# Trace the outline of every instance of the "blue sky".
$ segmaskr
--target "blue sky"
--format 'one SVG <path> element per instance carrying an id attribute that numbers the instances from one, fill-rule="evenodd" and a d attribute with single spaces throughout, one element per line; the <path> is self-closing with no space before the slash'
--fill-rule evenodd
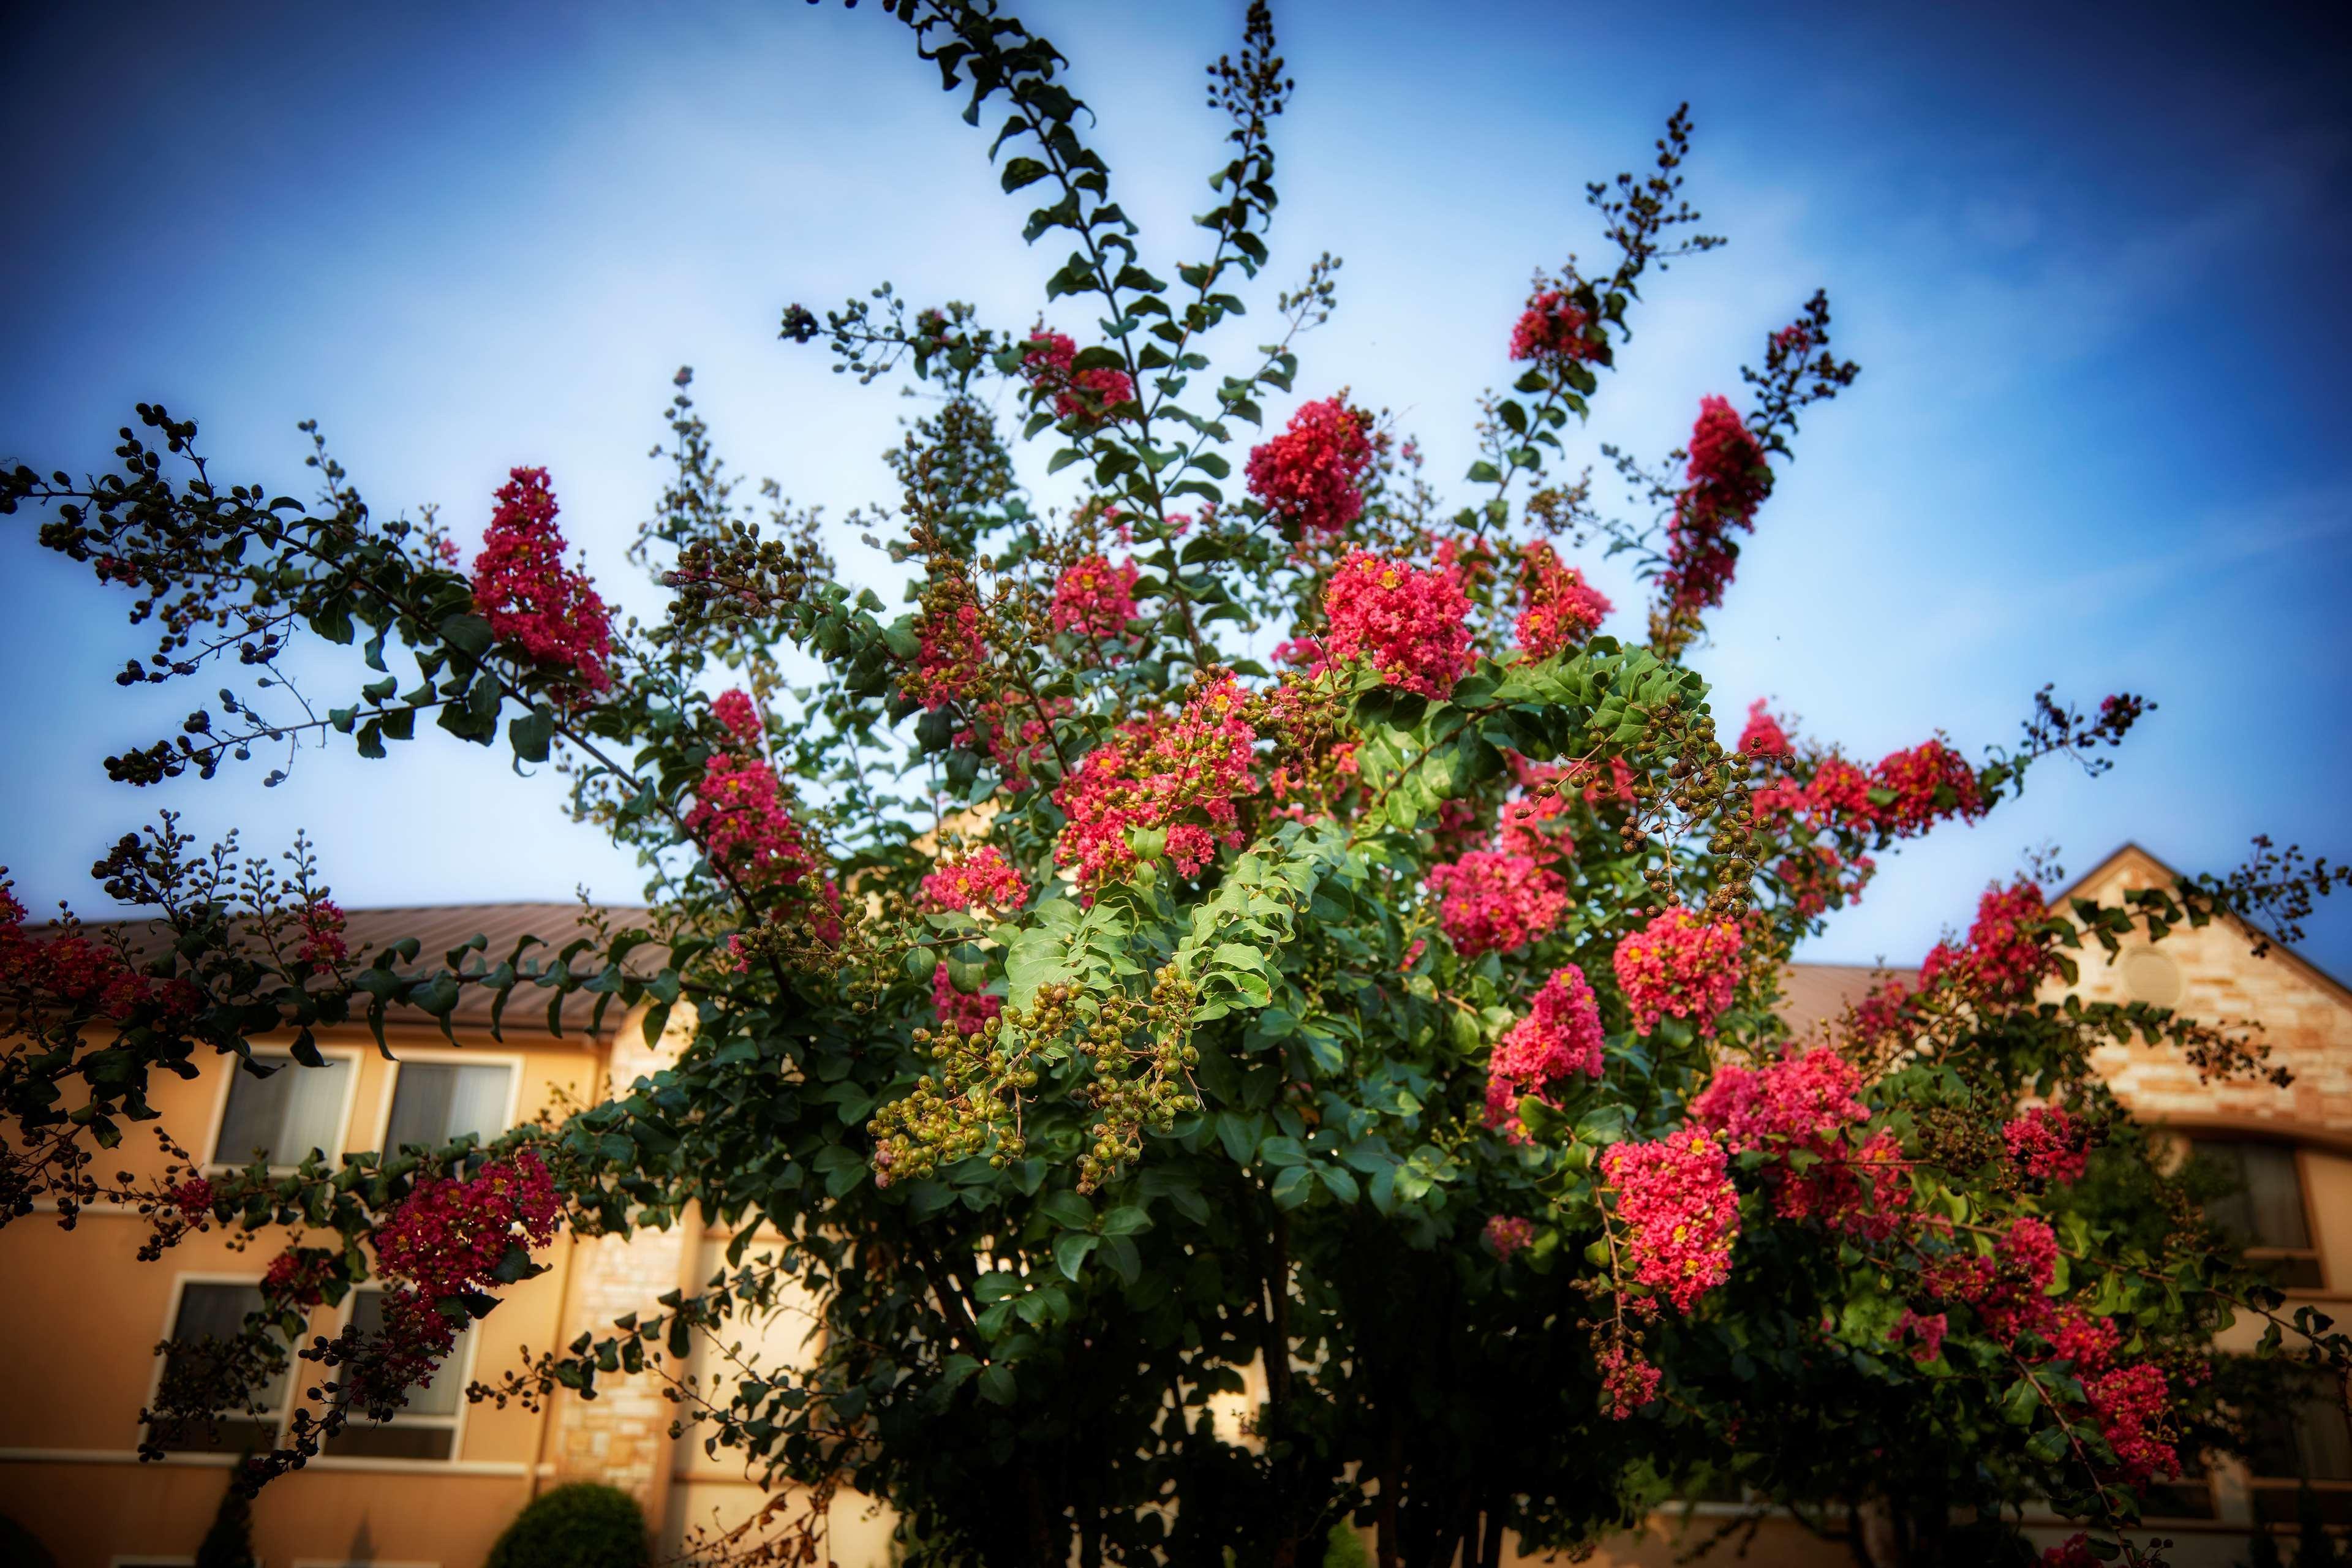
<path id="1" fill-rule="evenodd" d="M 2127 687 L 2163 705 L 2104 779 L 2040 772 L 2021 802 L 1897 855 L 1811 955 L 1910 962 L 2032 847 L 2054 843 L 2077 873 L 2127 837 L 2185 868 L 2227 868 L 2254 833 L 2351 852 L 2346 594 L 2352 585 L 2352 475 L 2348 469 L 2352 142 L 2344 23 L 2178 7 L 1656 7 L 1297 0 L 1276 11 L 1299 95 L 1277 133 L 1284 197 L 1264 300 L 1326 247 L 1344 257 L 1341 314 L 1304 343 L 1303 396 L 1345 385 L 1421 437 L 1441 479 L 1462 471 L 1477 391 L 1510 378 L 1501 350 L 1531 268 L 1598 248 L 1581 184 L 1640 162 L 1664 115 L 1687 98 L 1699 127 L 1689 191 L 1730 246 L 1658 279 L 1587 433 L 1657 455 L 1818 283 L 1864 379 L 1808 423 L 1699 662 L 1732 713 L 1759 695 L 1865 757 L 1945 730 L 1969 751 L 2010 739 L 2043 680 L 2085 700 Z M 18 216 L 0 259 L 0 458 L 93 467 L 142 398 L 200 419 L 219 476 L 307 487 L 297 420 L 314 416 L 378 510 L 433 504 L 469 544 L 507 467 L 549 465 L 570 532 L 631 609 L 657 613 L 620 553 L 662 480 L 646 454 L 681 363 L 731 464 L 833 515 L 892 495 L 879 457 L 909 405 L 774 339 L 782 304 L 830 305 L 887 277 L 912 299 L 967 298 L 999 322 L 1025 323 L 1059 252 L 1032 252 L 935 75 L 872 7 L 756 5 L 54 7 L 0 32 L 0 163 Z M 309 829 L 346 904 L 636 893 L 638 877 L 592 834 L 552 818 L 557 789 L 436 734 L 384 764 L 313 751 L 267 796 L 259 773 L 136 795 L 104 783 L 98 758 L 167 730 L 197 691 L 120 692 L 108 676 L 146 644 L 96 584 L 34 549 L 23 517 L 0 526 L 0 712 L 16 743 L 0 798 L 0 850 L 30 905 L 99 905 L 85 868 L 125 827 L 168 805 L 205 838 L 242 822 L 254 850 Z M 1059 1 L 1024 13 L 1068 53 L 1150 262 L 1178 256 L 1222 131 L 1200 108 L 1200 68 L 1238 32 L 1238 3 L 1117 6 Z M 2352 913 L 2325 914 L 2305 952 L 2352 973 Z M 838 532 L 846 574 L 888 590 L 888 569 Z M 1625 606 L 1639 595 L 1606 564 L 1596 577 Z"/>

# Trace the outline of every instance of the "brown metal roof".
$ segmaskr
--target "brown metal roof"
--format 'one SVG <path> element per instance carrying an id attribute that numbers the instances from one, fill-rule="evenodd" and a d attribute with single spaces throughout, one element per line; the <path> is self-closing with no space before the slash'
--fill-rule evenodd
<path id="1" fill-rule="evenodd" d="M 346 910 L 344 939 L 353 958 L 364 962 L 374 952 L 411 936 L 420 943 L 417 963 L 429 969 L 444 966 L 447 953 L 479 934 L 487 939 L 481 952 L 461 953 L 462 967 L 495 967 L 508 959 L 526 935 L 541 940 L 521 955 L 517 967 L 551 965 L 567 944 L 595 934 L 578 903 L 511 902 L 390 907 Z M 501 1030 L 540 1035 L 548 1033 L 548 1004 L 554 993 L 526 983 L 514 988 L 500 1021 Z M 92 922 L 84 927 L 94 934 L 121 935 L 136 959 L 155 952 L 163 943 L 164 928 L 155 921 Z M 495 997 L 482 987 L 467 986 L 450 1017 L 453 1026 L 488 1029 Z M 566 1036 L 588 1029 L 599 994 L 574 990 L 564 997 L 560 1017 Z M 601 911 L 612 930 L 624 930 L 641 921 L 647 911 L 638 906 L 603 906 Z M 649 973 L 662 963 L 663 949 L 649 944 L 631 951 L 626 966 L 634 973 Z M 432 1026 L 429 1016 L 412 1008 L 395 1007 L 386 1016 L 388 1024 Z M 573 963 L 574 972 L 586 976 L 602 967 L 584 951 Z M 619 1026 L 621 1016 L 617 1003 L 607 1006 L 603 1023 L 604 1032 Z"/>
<path id="2" fill-rule="evenodd" d="M 420 942 L 419 963 L 438 967 L 448 952 L 481 933 L 488 941 L 480 955 L 464 954 L 467 966 L 501 963 L 527 934 L 542 940 L 524 955 L 524 962 L 547 964 L 571 942 L 593 934 L 580 904 L 550 901 L 385 907 L 348 910 L 345 937 L 356 958 L 410 936 Z M 1783 971 L 1781 1000 L 1775 1010 L 1800 1037 L 1835 1019 L 1885 976 L 1915 982 L 1917 971 L 1854 964 L 1797 963 Z M 502 1029 L 545 1034 L 547 994 L 527 984 L 517 987 L 501 1019 Z M 493 998 L 484 990 L 467 986 L 452 1016 L 453 1025 L 488 1028 Z M 575 991 L 564 999 L 562 1018 L 566 1034 L 587 1029 L 597 996 Z M 121 932 L 138 953 L 160 929 L 150 921 L 96 928 Z M 602 906 L 602 913 L 614 930 L 638 924 L 648 911 L 637 906 Z M 662 949 L 648 945 L 630 953 L 631 971 L 648 973 L 662 962 Z M 429 1021 L 411 1009 L 395 1009 L 387 1021 L 418 1024 Z M 595 970 L 584 952 L 574 967 L 584 975 Z M 618 1026 L 619 1014 L 607 1007 L 605 1027 Z"/>
<path id="3" fill-rule="evenodd" d="M 1782 971 L 1782 997 L 1775 1011 L 1788 1024 L 1793 1035 L 1801 1037 L 1813 1032 L 1820 1025 L 1835 1021 L 1848 1006 L 1859 1001 L 1879 982 L 1889 977 L 1914 984 L 1918 973 L 1916 969 L 1885 969 L 1872 965 L 1796 963 Z"/>

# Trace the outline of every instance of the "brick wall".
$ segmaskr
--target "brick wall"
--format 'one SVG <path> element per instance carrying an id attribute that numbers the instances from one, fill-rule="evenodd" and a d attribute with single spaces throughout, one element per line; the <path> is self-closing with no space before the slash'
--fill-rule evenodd
<path id="1" fill-rule="evenodd" d="M 2101 1048 L 2093 1062 L 2136 1113 L 2155 1121 L 2275 1128 L 2339 1142 L 2352 1136 L 2352 999 L 2338 984 L 2300 959 L 2274 946 L 2264 959 L 2252 956 L 2250 934 L 2233 924 L 2220 921 L 2200 930 L 2178 930 L 2158 943 L 2130 941 L 2114 963 L 2095 946 L 2084 955 L 2077 992 L 2089 1001 L 2158 1001 L 2208 1023 L 2260 1022 L 2254 1036 L 2271 1047 L 2273 1061 L 2290 1068 L 2294 1081 L 2284 1089 L 2263 1082 L 2200 1083 L 2194 1070 L 2168 1050 L 2137 1043 Z M 2072 891 L 2105 903 L 2115 903 L 2126 889 L 2171 884 L 2173 874 L 2144 851 L 2127 847 Z"/>

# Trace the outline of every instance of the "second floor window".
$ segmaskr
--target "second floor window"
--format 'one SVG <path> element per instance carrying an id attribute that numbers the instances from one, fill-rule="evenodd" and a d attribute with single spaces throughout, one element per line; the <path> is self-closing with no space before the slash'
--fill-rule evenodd
<path id="1" fill-rule="evenodd" d="M 173 1386 L 200 1387 L 223 1376 L 226 1371 L 220 1350 L 240 1335 L 247 1314 L 264 1307 L 263 1294 L 257 1284 L 193 1282 L 184 1283 L 171 1336 L 173 1345 L 162 1373 L 166 1398 Z M 266 1452 L 275 1447 L 293 1371 L 289 1363 L 260 1387 L 251 1391 L 240 1402 L 222 1407 L 212 1423 L 195 1419 L 153 1426 L 150 1435 L 163 1447 L 171 1451 Z"/>
<path id="2" fill-rule="evenodd" d="M 2197 1157 L 2220 1173 L 2230 1188 L 2206 1202 L 2206 1215 L 2245 1249 L 2250 1262 L 2266 1269 L 2281 1287 L 2315 1289 L 2324 1285 L 2323 1270 L 2310 1234 L 2298 1160 L 2291 1144 L 2198 1138 L 2191 1144 Z"/>
<path id="3" fill-rule="evenodd" d="M 384 1143 L 388 1152 L 413 1144 L 437 1146 L 471 1132 L 490 1140 L 508 1129 L 511 1065 L 441 1062 L 407 1062 L 399 1067 Z"/>
<path id="4" fill-rule="evenodd" d="M 338 1458 L 439 1460 L 453 1457 L 466 1381 L 464 1367 L 470 1330 L 459 1333 L 454 1349 L 430 1379 L 407 1390 L 406 1403 L 388 1423 L 376 1423 L 357 1413 L 347 1426 L 327 1444 L 326 1454 Z M 371 1334 L 382 1331 L 383 1292 L 373 1288 L 354 1291 L 351 1307 L 352 1324 Z"/>
<path id="5" fill-rule="evenodd" d="M 337 1153 L 352 1066 L 347 1058 L 330 1057 L 323 1067 L 305 1068 L 284 1055 L 255 1051 L 254 1061 L 278 1069 L 261 1078 L 239 1067 L 233 1068 L 227 1101 L 214 1154 L 215 1163 L 236 1166 L 247 1164 L 258 1153 L 273 1166 L 294 1166 L 314 1149 L 331 1157 Z"/>

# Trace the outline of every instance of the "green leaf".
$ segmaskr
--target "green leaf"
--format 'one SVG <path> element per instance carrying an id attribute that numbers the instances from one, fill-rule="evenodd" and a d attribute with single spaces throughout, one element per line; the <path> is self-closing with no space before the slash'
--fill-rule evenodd
<path id="1" fill-rule="evenodd" d="M 1082 1229 L 1092 1225 L 1095 1217 L 1093 1208 L 1085 1197 L 1067 1188 L 1063 1188 L 1047 1194 L 1038 1205 L 1039 1212 L 1061 1226 L 1075 1229 Z"/>
<path id="2" fill-rule="evenodd" d="M 496 638 L 490 622 L 478 615 L 458 614 L 445 617 L 436 628 L 445 641 L 466 653 L 478 657 L 488 652 Z"/>
<path id="3" fill-rule="evenodd" d="M 1277 1207 L 1286 1211 L 1297 1208 L 1306 1202 L 1313 1192 L 1313 1173 L 1303 1165 L 1296 1165 L 1279 1172 L 1272 1186 L 1271 1194 Z"/>
<path id="4" fill-rule="evenodd" d="M 1056 1236 L 1053 1244 L 1053 1251 L 1057 1267 L 1066 1277 L 1074 1281 L 1078 1279 L 1085 1261 L 1100 1242 L 1101 1238 L 1096 1235 L 1076 1231 L 1065 1231 Z"/>
<path id="5" fill-rule="evenodd" d="M 1285 1136 L 1272 1136 L 1265 1139 L 1260 1146 L 1258 1155 L 1265 1163 L 1277 1167 L 1295 1167 L 1300 1165 L 1307 1157 L 1304 1148 L 1297 1140 Z"/>
<path id="6" fill-rule="evenodd" d="M 1010 1367 L 1001 1363 L 989 1365 L 979 1375 L 978 1385 L 983 1398 L 997 1405 L 1009 1405 L 1014 1400 L 1016 1390 L 1014 1376 Z"/>
<path id="7" fill-rule="evenodd" d="M 509 740 L 519 761 L 539 763 L 547 761 L 554 728 L 552 717 L 535 709 L 510 720 L 509 726 Z"/>
<path id="8" fill-rule="evenodd" d="M 1107 1236 L 1121 1236 L 1136 1234 L 1148 1230 L 1152 1225 L 1146 1208 L 1139 1205 L 1126 1205 L 1113 1209 L 1103 1215 L 1099 1229 L 1101 1234 Z"/>

